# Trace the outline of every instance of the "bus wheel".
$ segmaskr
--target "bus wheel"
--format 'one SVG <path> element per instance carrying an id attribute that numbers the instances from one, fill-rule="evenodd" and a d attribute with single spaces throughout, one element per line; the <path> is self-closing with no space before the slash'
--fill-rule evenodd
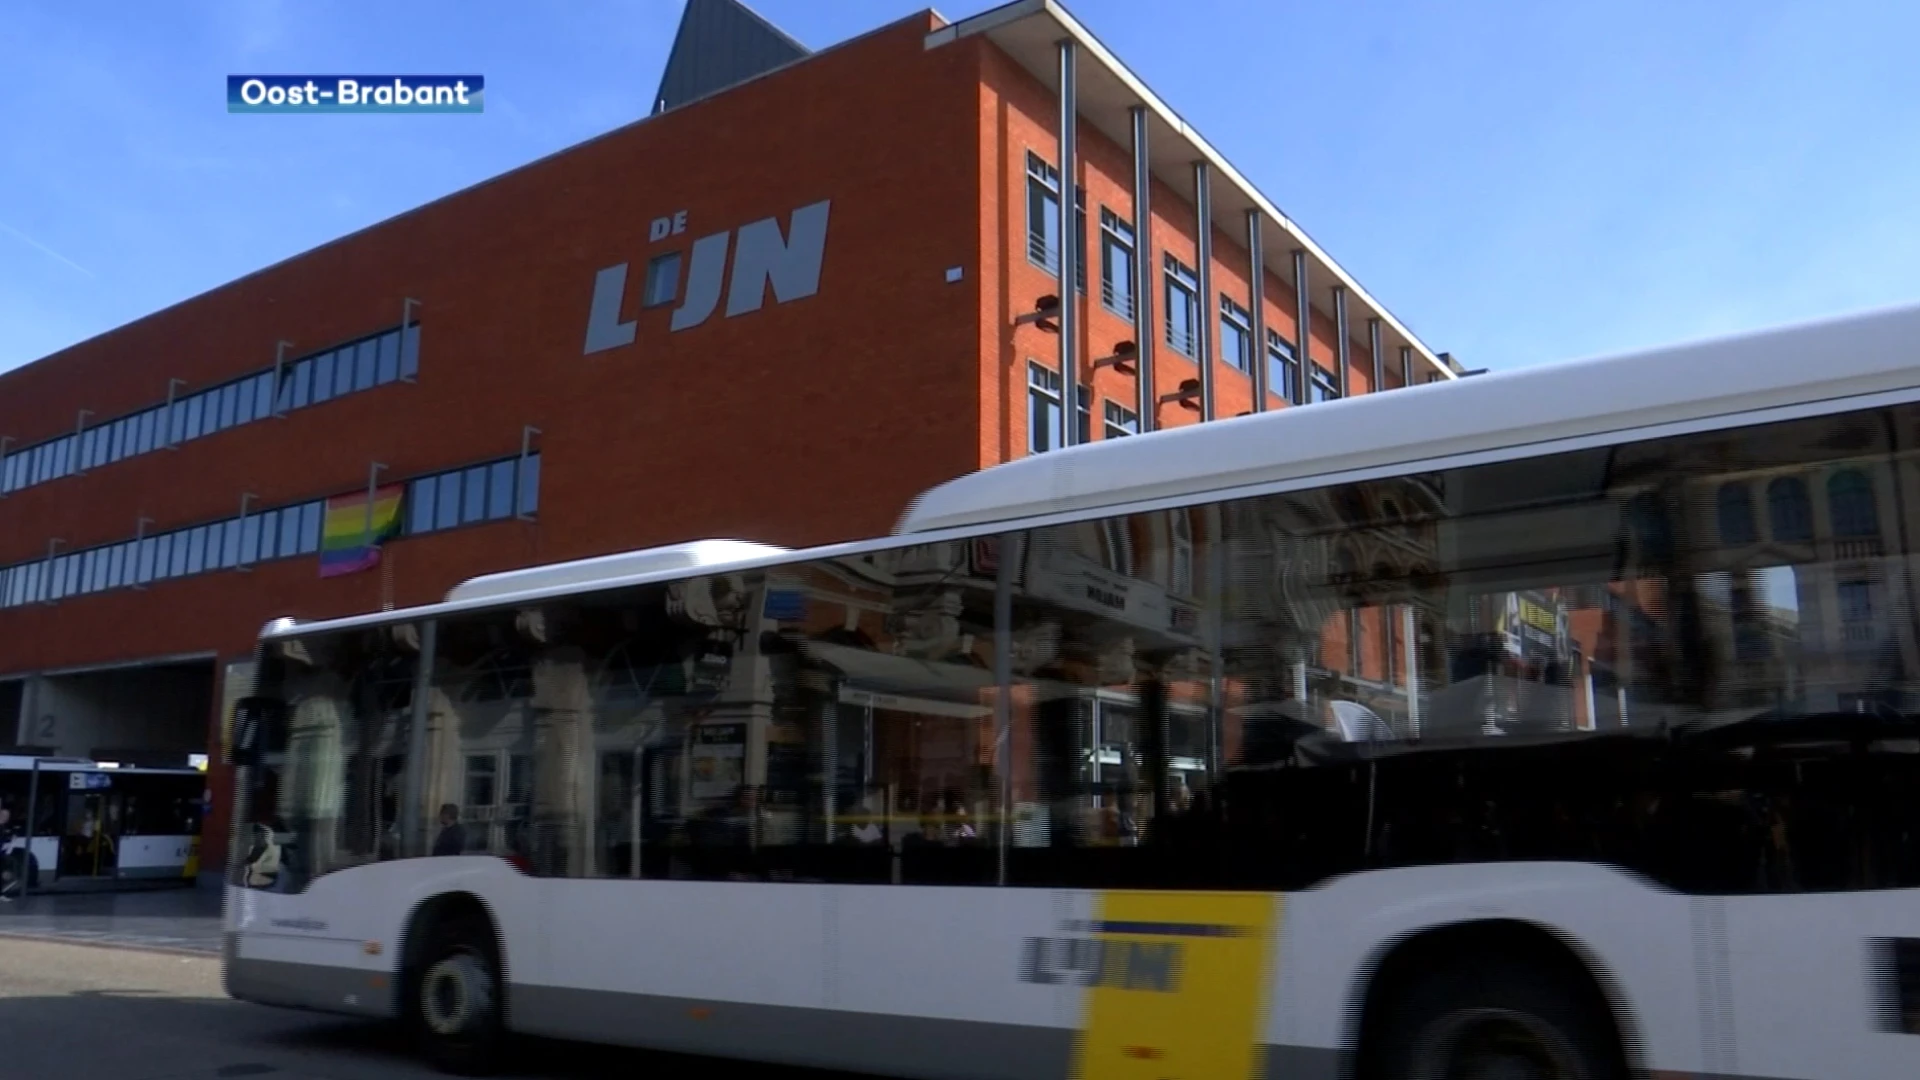
<path id="1" fill-rule="evenodd" d="M 487 1075 L 498 1067 L 498 1053 L 504 1042 L 503 991 L 497 945 L 492 927 L 483 916 L 465 915 L 436 921 L 428 932 L 420 977 L 415 987 L 411 1011 L 417 1038 L 424 1056 L 442 1071 L 469 1076 Z"/>
<path id="2" fill-rule="evenodd" d="M 1377 1080 L 1624 1080 L 1626 1073 L 1607 1018 L 1596 1013 L 1596 1003 L 1563 978 L 1524 966 L 1493 964 L 1485 966 L 1450 966 L 1412 980 L 1395 999 L 1379 1046 L 1366 1048 L 1379 1067 L 1372 1071 Z"/>

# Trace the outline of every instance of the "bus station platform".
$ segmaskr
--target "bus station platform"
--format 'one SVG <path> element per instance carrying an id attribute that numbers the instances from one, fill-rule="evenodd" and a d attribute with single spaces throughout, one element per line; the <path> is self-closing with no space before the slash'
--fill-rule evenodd
<path id="1" fill-rule="evenodd" d="M 215 955 L 220 954 L 222 893 L 219 877 L 209 875 L 194 886 L 117 892 L 69 892 L 35 893 L 0 904 L 0 936 L 33 938 L 74 943 Z"/>

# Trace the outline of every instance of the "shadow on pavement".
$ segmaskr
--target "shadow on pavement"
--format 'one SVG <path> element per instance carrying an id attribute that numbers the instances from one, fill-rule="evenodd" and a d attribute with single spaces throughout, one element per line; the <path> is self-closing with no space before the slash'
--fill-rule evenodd
<path id="1" fill-rule="evenodd" d="M 291 1080 L 394 1080 L 437 1075 L 413 1053 L 409 1037 L 395 1025 L 342 1019 L 215 998 L 175 996 L 161 991 L 84 990 L 58 996 L 0 997 L 0 1080 L 71 1076 L 166 1077 L 171 1080 L 253 1076 Z M 502 1080 L 581 1080 L 604 1077 L 710 1077 L 716 1072 L 783 1080 L 820 1080 L 837 1075 L 820 1071 L 735 1063 L 681 1055 L 528 1039 L 517 1041 L 503 1061 Z"/>
<path id="2" fill-rule="evenodd" d="M 637 1076 L 660 1078 L 713 1076 L 717 1071 L 772 1080 L 818 1080 L 855 1075 L 816 1070 L 542 1039 L 516 1038 L 503 1061 L 501 1080 L 594 1080 L 617 1077 L 624 1080 Z M 434 1075 L 414 1051 L 409 1034 L 395 1025 L 315 1018 L 311 1026 L 265 1039 L 265 1043 L 289 1050 L 384 1058 L 398 1065 L 415 1065 L 423 1074 Z"/>

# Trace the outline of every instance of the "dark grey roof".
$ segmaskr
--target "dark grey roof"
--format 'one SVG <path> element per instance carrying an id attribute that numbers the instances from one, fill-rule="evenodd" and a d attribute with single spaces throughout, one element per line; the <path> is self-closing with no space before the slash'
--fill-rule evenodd
<path id="1" fill-rule="evenodd" d="M 737 0 L 688 0 L 656 97 L 654 111 L 658 113 L 742 82 L 810 54 L 809 50 Z"/>

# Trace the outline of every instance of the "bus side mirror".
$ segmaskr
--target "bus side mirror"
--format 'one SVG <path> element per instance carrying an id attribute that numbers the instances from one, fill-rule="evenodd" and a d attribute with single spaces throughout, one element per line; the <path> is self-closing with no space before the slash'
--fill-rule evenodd
<path id="1" fill-rule="evenodd" d="M 285 703 L 276 698 L 260 697 L 245 697 L 236 704 L 232 725 L 232 763 L 237 767 L 257 767 L 265 753 L 284 748 L 286 713 Z"/>

